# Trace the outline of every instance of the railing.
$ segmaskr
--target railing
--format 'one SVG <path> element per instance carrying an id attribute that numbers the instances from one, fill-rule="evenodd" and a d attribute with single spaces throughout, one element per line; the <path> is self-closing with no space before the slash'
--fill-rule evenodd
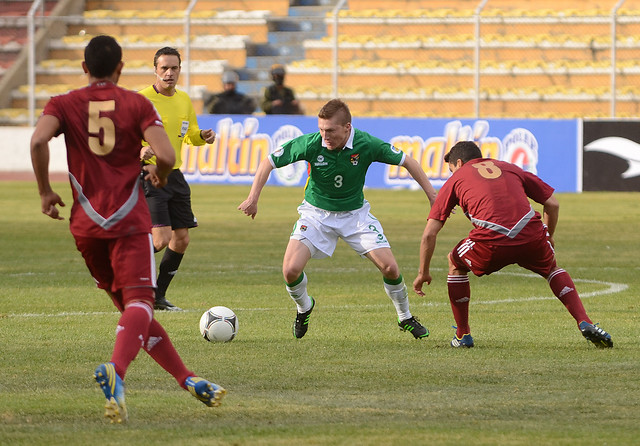
<path id="1" fill-rule="evenodd" d="M 28 63 L 28 72 L 29 94 L 28 105 L 29 115 L 29 124 L 32 128 L 35 124 L 35 106 L 36 102 L 35 97 L 35 83 L 36 79 L 35 72 L 35 58 L 36 50 L 35 27 L 35 15 L 39 8 L 42 13 L 42 17 L 44 17 L 44 13 L 43 9 L 44 4 L 42 0 L 35 0 L 32 5 L 27 14 L 28 22 L 28 40 L 29 44 Z"/>
<path id="2" fill-rule="evenodd" d="M 492 29 L 503 29 L 505 37 L 515 33 L 509 29 L 522 29 L 544 25 L 549 27 L 583 23 L 593 27 L 609 27 L 608 42 L 585 44 L 583 50 L 592 52 L 594 65 L 582 69 L 575 79 L 585 79 L 587 75 L 609 77 L 609 85 L 600 81 L 596 88 L 610 90 L 598 96 L 597 102 L 608 106 L 598 114 L 617 117 L 622 100 L 627 104 L 636 100 L 622 97 L 619 92 L 640 84 L 640 73 L 629 75 L 630 70 L 621 65 L 620 51 L 640 50 L 635 44 L 622 47 L 617 43 L 625 28 L 636 23 L 640 34 L 640 18 L 619 15 L 626 0 L 619 0 L 608 14 L 590 17 L 498 17 L 485 14 L 491 4 L 489 0 L 480 0 L 472 14 L 468 16 L 429 18 L 406 17 L 404 22 L 398 17 L 379 19 L 380 26 L 373 26 L 379 37 L 387 37 L 394 32 L 399 40 L 409 34 L 408 28 L 411 23 L 428 30 L 447 24 L 466 30 L 473 36 L 469 41 L 441 45 L 445 52 L 469 50 L 457 60 L 467 60 L 470 66 L 438 76 L 438 69 L 411 74 L 411 69 L 399 70 L 397 76 L 403 87 L 409 87 L 410 81 L 421 78 L 423 82 L 440 82 L 443 88 L 436 96 L 425 97 L 408 94 L 407 101 L 421 101 L 427 105 L 438 101 L 439 108 L 448 101 L 445 91 L 450 90 L 449 101 L 457 101 L 458 107 L 453 113 L 479 118 L 495 113 L 492 109 L 500 98 L 486 91 L 501 86 L 509 90 L 508 101 L 513 101 L 518 86 L 526 86 L 524 79 L 536 70 L 510 69 L 503 68 L 501 75 L 497 69 L 485 68 L 492 59 L 491 53 L 497 47 L 502 48 L 502 54 L 508 54 L 509 45 L 489 44 L 487 40 Z M 325 24 L 332 26 L 326 43 L 328 67 L 322 67 L 317 71 L 328 78 L 323 85 L 330 86 L 330 90 L 318 95 L 320 101 L 341 95 L 349 86 L 350 72 L 344 67 L 349 43 L 340 42 L 358 26 L 366 24 L 370 19 L 340 15 L 347 0 L 337 0 L 332 17 L 326 17 Z M 37 67 L 38 11 L 42 6 L 42 0 L 35 0 L 27 16 L 28 32 L 28 46 L 29 124 L 33 125 L 36 115 L 36 98 L 35 91 Z M 191 0 L 182 17 L 163 19 L 159 24 L 169 23 L 183 26 L 182 45 L 184 56 L 182 83 L 189 91 L 193 88 L 192 65 L 194 57 L 190 42 L 193 35 L 191 14 L 198 0 Z M 549 67 L 554 65 L 551 47 L 543 45 L 520 46 L 512 44 L 513 60 L 522 59 L 524 50 L 539 49 Z M 80 16 L 41 16 L 42 25 L 52 21 L 64 24 L 77 24 L 85 20 Z M 299 73 L 304 73 L 304 68 L 297 68 L 294 63 L 288 70 L 290 82 L 295 82 L 294 87 L 304 92 L 305 81 Z M 434 53 L 426 47 L 416 53 L 421 59 L 416 62 L 428 62 Z M 555 69 L 542 74 L 552 82 L 560 82 L 561 70 Z M 387 113 L 393 115 L 412 114 L 408 109 L 391 109 Z M 601 67 L 594 62 L 604 62 L 603 53 L 609 55 L 608 66 Z M 573 47 L 568 44 L 555 49 L 569 52 Z M 371 47 L 371 61 L 380 62 Z M 499 85 L 503 78 L 509 81 L 510 85 Z M 558 59 L 555 65 L 563 64 L 567 59 Z M 504 105 L 506 115 L 514 112 Z M 372 74 L 363 73 L 364 68 L 358 72 L 363 76 Z M 572 80 L 566 80 L 569 87 L 573 86 Z M 146 19 L 151 24 L 156 19 Z M 434 35 L 422 31 L 422 35 Z M 449 34 L 455 38 L 455 31 Z M 601 32 L 598 38 L 606 36 Z M 541 103 L 549 99 L 540 99 Z"/>
<path id="3" fill-rule="evenodd" d="M 366 17 L 367 11 L 355 11 L 351 14 L 338 14 L 344 2 L 340 1 L 334 10 L 333 17 L 327 18 L 326 23 L 332 27 L 327 43 L 333 56 L 333 63 L 331 68 L 332 86 L 331 96 L 336 96 L 350 90 L 353 98 L 368 96 L 389 82 L 410 86 L 420 75 L 413 76 L 410 69 L 401 66 L 396 70 L 396 77 L 379 75 L 386 70 L 392 72 L 394 68 L 382 66 L 381 54 L 384 43 L 377 47 L 371 41 L 354 49 L 358 45 L 344 37 L 349 36 L 361 37 L 368 32 L 374 37 L 384 38 L 397 33 L 397 49 L 401 51 L 401 43 L 410 32 L 412 25 L 419 29 L 422 36 L 433 35 L 425 30 L 449 23 L 452 28 L 466 27 L 473 40 L 466 43 L 443 45 L 444 51 L 452 51 L 466 48 L 471 49 L 458 59 L 473 63 L 459 70 L 453 68 L 440 74 L 450 79 L 437 79 L 438 69 L 433 69 L 431 73 L 422 73 L 422 80 L 415 90 L 418 94 L 431 74 L 437 87 L 459 88 L 456 94 L 450 99 L 460 101 L 464 95 L 468 95 L 465 116 L 478 118 L 493 112 L 487 110 L 489 101 L 486 91 L 501 86 L 500 73 L 504 77 L 511 76 L 514 81 L 509 83 L 510 96 L 517 86 L 534 87 L 526 84 L 526 77 L 535 74 L 534 70 L 528 70 L 517 67 L 511 71 L 507 69 L 483 69 L 492 59 L 491 53 L 497 46 L 485 43 L 481 29 L 501 27 L 505 35 L 513 35 L 518 28 L 536 27 L 542 25 L 555 28 L 554 32 L 558 34 L 565 25 L 577 26 L 583 24 L 609 36 L 609 42 L 592 46 L 586 44 L 583 49 L 585 53 L 610 53 L 608 66 L 604 66 L 600 56 L 591 60 L 585 55 L 585 67 L 573 71 L 565 70 L 568 78 L 573 75 L 583 81 L 590 75 L 597 76 L 606 71 L 610 79 L 607 99 L 602 98 L 601 89 L 607 85 L 598 80 L 593 86 L 598 93 L 596 100 L 599 104 L 608 103 L 608 108 L 600 107 L 597 118 L 608 112 L 609 117 L 616 117 L 619 97 L 618 84 L 619 79 L 628 75 L 628 69 L 619 67 L 620 60 L 628 61 L 629 57 L 618 60 L 618 39 L 621 35 L 618 24 L 640 23 L 640 17 L 617 15 L 626 0 L 619 0 L 610 11 L 598 11 L 598 15 L 589 16 L 589 10 L 584 11 L 586 15 L 580 16 L 580 11 L 572 11 L 571 15 L 550 15 L 546 17 L 534 14 L 518 16 L 514 14 L 491 15 L 490 0 L 480 0 L 472 14 L 453 14 L 449 16 L 419 17 L 409 12 L 403 17 L 401 11 L 384 10 L 378 15 Z M 378 74 L 380 82 L 371 88 L 361 87 L 357 93 L 353 93 L 353 83 L 349 79 L 368 69 L 372 76 Z M 292 71 L 304 77 L 305 71 L 314 71 L 318 76 L 328 70 L 319 57 L 316 67 L 309 60 L 303 61 Z M 571 79 L 560 80 L 561 70 L 542 72 L 542 76 L 557 77 L 550 81 L 554 86 L 570 88 L 574 86 Z M 513 47 L 513 61 L 526 57 L 526 47 Z M 309 96 L 319 96 L 319 101 L 329 97 L 314 85 Z M 428 59 L 434 52 L 424 51 L 412 51 L 413 57 Z M 361 60 L 348 60 L 344 54 L 349 51 L 360 54 Z M 630 85 L 640 84 L 640 76 L 633 82 L 627 81 L 623 88 L 628 92 Z M 391 114 L 403 114 L 403 110 L 387 108 L 384 112 Z M 378 113 L 372 99 L 370 109 L 363 107 L 364 112 Z M 554 66 L 553 55 L 539 61 Z M 504 57 L 509 45 L 503 45 L 502 60 L 509 60 Z M 385 100 L 398 91 L 390 88 Z M 369 27 L 358 35 L 358 27 L 364 28 L 368 22 Z M 461 80 L 465 76 L 469 81 L 456 83 L 454 79 Z M 637 101 L 635 97 L 625 99 L 627 103 Z M 564 49 L 568 53 L 576 49 L 568 46 Z M 640 44 L 633 44 L 632 50 L 640 49 Z M 303 85 L 310 80 L 303 79 L 297 83 Z M 640 38 L 640 25 L 635 32 Z M 593 40 L 601 40 L 602 35 L 597 35 Z M 571 61 L 571 57 L 557 62 Z M 585 101 L 583 94 L 577 101 Z M 576 106 L 576 113 L 580 113 L 580 108 Z M 368 47 L 370 56 L 365 55 Z M 404 60 L 410 64 L 416 61 Z M 449 36 L 455 38 L 454 31 Z M 550 50 L 544 57 L 554 52 Z M 445 57 L 440 53 L 435 57 Z M 361 68 L 354 68 L 359 63 Z"/>

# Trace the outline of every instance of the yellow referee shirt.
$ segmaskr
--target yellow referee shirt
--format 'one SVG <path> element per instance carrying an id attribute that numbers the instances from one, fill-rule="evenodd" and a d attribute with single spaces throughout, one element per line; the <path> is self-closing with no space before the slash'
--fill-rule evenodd
<path id="1" fill-rule="evenodd" d="M 190 98 L 187 93 L 176 89 L 174 96 L 167 96 L 163 95 L 157 91 L 154 84 L 141 90 L 139 93 L 146 97 L 151 101 L 162 118 L 163 124 L 176 154 L 176 162 L 173 169 L 181 168 L 182 163 L 181 154 L 183 141 L 189 144 L 200 146 L 206 143 L 202 138 L 200 134 L 200 129 L 197 122 L 197 116 Z M 155 165 L 155 156 L 149 162 Z M 144 140 L 142 145 L 148 145 Z"/>

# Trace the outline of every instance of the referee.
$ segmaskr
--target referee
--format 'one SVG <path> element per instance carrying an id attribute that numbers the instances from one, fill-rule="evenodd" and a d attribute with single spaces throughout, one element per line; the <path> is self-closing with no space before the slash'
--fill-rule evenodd
<path id="1" fill-rule="evenodd" d="M 190 187 L 179 169 L 182 163 L 181 152 L 183 141 L 197 146 L 214 143 L 216 135 L 212 129 L 200 130 L 197 123 L 197 117 L 191 101 L 187 93 L 176 89 L 181 69 L 181 56 L 175 48 L 163 47 L 156 52 L 154 59 L 155 83 L 139 92 L 152 102 L 160 115 L 176 154 L 176 162 L 165 187 L 159 189 L 153 188 L 148 180 L 144 182 L 145 195 L 151 215 L 153 244 L 156 252 L 166 248 L 159 266 L 154 309 L 159 310 L 178 311 L 182 310 L 168 301 L 165 296 L 167 289 L 178 269 L 189 243 L 189 229 L 197 226 L 197 221 L 192 211 Z M 153 148 L 143 142 L 141 157 L 143 164 L 155 163 Z"/>

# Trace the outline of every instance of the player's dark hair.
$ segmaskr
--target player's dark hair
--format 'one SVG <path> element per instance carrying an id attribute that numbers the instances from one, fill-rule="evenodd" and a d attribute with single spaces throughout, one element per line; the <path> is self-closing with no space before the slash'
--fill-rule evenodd
<path id="1" fill-rule="evenodd" d="M 122 50 L 120 46 L 113 37 L 105 35 L 100 35 L 91 39 L 84 51 L 84 60 L 90 75 L 98 79 L 107 78 L 113 74 L 122 59 Z"/>
<path id="2" fill-rule="evenodd" d="M 462 160 L 463 164 L 473 159 L 482 158 L 482 153 L 478 146 L 472 141 L 458 141 L 444 157 L 444 161 L 448 163 L 456 164 L 458 159 Z"/>
<path id="3" fill-rule="evenodd" d="M 181 64 L 181 57 L 179 52 L 177 49 L 170 47 L 163 47 L 158 50 L 155 54 L 154 59 L 154 67 L 157 67 L 157 62 L 159 57 L 165 55 L 170 55 L 177 56 L 179 61 L 180 66 Z"/>
<path id="4" fill-rule="evenodd" d="M 342 113 L 344 119 L 343 120 L 342 124 L 346 124 L 351 122 L 352 118 L 349 108 L 346 103 L 339 99 L 332 99 L 323 106 L 318 113 L 318 117 L 324 119 L 330 119 L 339 113 Z"/>

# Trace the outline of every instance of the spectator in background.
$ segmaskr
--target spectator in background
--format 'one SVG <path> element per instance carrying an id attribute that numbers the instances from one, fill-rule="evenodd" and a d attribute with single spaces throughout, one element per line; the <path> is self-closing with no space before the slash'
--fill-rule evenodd
<path id="1" fill-rule="evenodd" d="M 206 100 L 205 107 L 209 114 L 252 114 L 256 109 L 256 103 L 254 99 L 236 90 L 239 77 L 237 73 L 233 71 L 225 71 L 222 76 L 223 91 L 212 96 Z"/>
<path id="2" fill-rule="evenodd" d="M 280 64 L 276 64 L 271 67 L 270 72 L 274 83 L 266 88 L 264 92 L 264 97 L 261 105 L 263 111 L 267 114 L 303 114 L 299 102 L 295 97 L 294 91 L 290 88 L 284 85 L 285 71 L 284 67 Z"/>

